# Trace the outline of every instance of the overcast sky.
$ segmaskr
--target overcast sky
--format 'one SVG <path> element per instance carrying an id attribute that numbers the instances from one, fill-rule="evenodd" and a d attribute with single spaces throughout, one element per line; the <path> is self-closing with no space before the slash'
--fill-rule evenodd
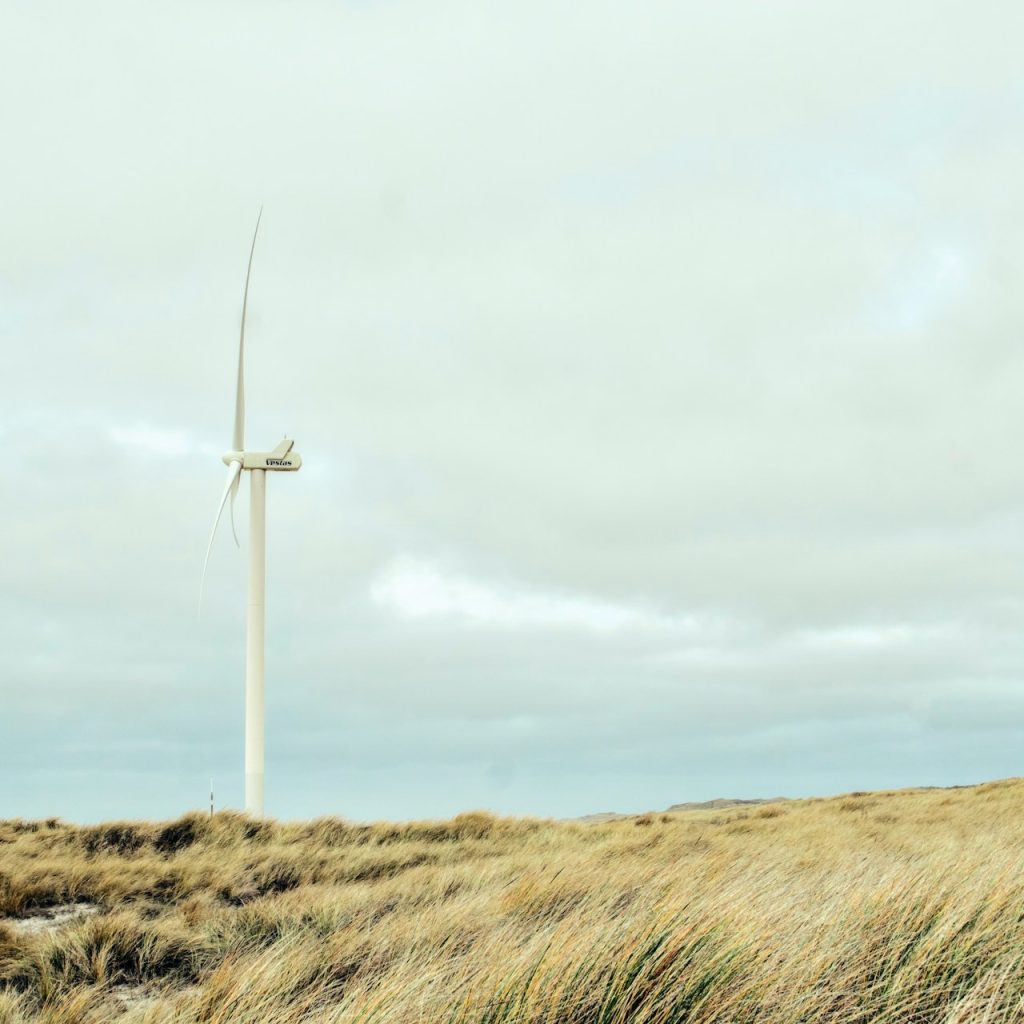
<path id="1" fill-rule="evenodd" d="M 231 436 L 238 315 L 249 239 L 260 203 L 265 207 L 250 296 L 247 443 L 269 450 L 287 431 L 305 458 L 302 472 L 268 479 L 267 808 L 275 816 L 430 817 L 475 807 L 547 815 L 656 808 L 681 800 L 965 783 L 1024 772 L 1024 81 L 1020 3 L 928 0 L 821 2 L 452 2 L 57 4 L 11 0 L 0 40 L 3 157 L 0 161 L 0 432 L 4 453 L 0 501 L 0 816 L 166 817 L 203 804 L 213 775 L 219 806 L 241 804 L 246 559 L 223 530 L 213 554 L 202 621 L 196 615 L 199 574 Z"/>

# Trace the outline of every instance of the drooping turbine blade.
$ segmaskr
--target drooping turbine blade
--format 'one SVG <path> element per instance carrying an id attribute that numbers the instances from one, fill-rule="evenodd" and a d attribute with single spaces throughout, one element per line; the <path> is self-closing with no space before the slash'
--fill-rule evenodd
<path id="1" fill-rule="evenodd" d="M 235 478 L 231 488 L 230 502 L 229 507 L 229 515 L 232 532 L 236 547 L 241 547 L 238 539 L 234 515 L 235 501 L 239 488 L 241 477 L 239 473 Z"/>
<path id="2" fill-rule="evenodd" d="M 245 414 L 244 391 L 244 338 L 247 304 L 247 299 L 256 240 L 262 213 L 262 206 L 258 215 L 251 245 L 243 296 L 243 306 L 241 320 L 236 396 L 234 428 L 232 444 L 232 451 L 244 451 L 244 422 Z"/>
<path id="3" fill-rule="evenodd" d="M 229 495 L 236 486 L 243 465 L 238 460 L 232 460 L 229 465 L 227 479 L 223 494 L 220 502 L 204 559 L 200 590 L 199 606 L 201 611 L 203 593 L 205 585 L 205 580 L 209 559 L 217 528 Z"/>

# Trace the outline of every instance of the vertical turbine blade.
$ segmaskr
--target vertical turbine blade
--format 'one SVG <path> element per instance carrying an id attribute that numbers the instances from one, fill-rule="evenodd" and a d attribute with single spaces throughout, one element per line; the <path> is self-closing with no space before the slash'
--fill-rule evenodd
<path id="1" fill-rule="evenodd" d="M 200 590 L 199 607 L 201 611 L 206 572 L 217 528 L 225 506 L 229 496 L 236 487 L 242 466 L 238 460 L 232 460 L 228 467 L 228 475 L 224 491 L 220 502 L 204 559 Z"/>
<path id="2" fill-rule="evenodd" d="M 236 475 L 230 491 L 229 515 L 232 532 L 236 547 L 241 547 L 238 539 L 234 515 L 235 501 L 239 489 L 240 479 L 240 473 Z"/>
<path id="3" fill-rule="evenodd" d="M 248 263 L 243 298 L 243 305 L 240 329 L 240 335 L 234 428 L 232 444 L 232 451 L 244 451 L 244 421 L 245 417 L 244 388 L 244 340 L 247 300 L 254 252 L 262 211 L 261 207 L 258 216 L 253 236 Z"/>

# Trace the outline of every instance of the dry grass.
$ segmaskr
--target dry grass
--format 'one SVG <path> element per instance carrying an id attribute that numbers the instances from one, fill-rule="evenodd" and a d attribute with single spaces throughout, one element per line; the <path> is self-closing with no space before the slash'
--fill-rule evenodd
<path id="1" fill-rule="evenodd" d="M 357 826 L 334 820 L 288 825 L 254 822 L 232 813 L 155 825 L 121 823 L 78 829 L 57 821 L 0 823 L 0 1024 L 76 1024 L 114 1020 L 175 1024 L 370 1022 L 666 1024 L 670 1022 L 957 1024 L 1024 1020 L 1024 782 L 1013 780 L 968 789 L 864 794 L 727 811 L 650 815 L 598 825 L 507 820 L 472 813 L 444 823 Z M 96 903 L 101 912 L 35 929 L 18 924 L 47 907 Z"/>

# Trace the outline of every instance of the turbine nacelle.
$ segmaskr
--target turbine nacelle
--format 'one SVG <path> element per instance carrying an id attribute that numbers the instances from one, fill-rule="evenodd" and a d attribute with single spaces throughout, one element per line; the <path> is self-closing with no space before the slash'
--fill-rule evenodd
<path id="1" fill-rule="evenodd" d="M 285 438 L 272 452 L 251 452 L 229 451 L 222 456 L 222 461 L 229 466 L 234 462 L 240 463 L 243 470 L 297 471 L 302 465 L 301 456 L 294 449 L 294 440 Z"/>

